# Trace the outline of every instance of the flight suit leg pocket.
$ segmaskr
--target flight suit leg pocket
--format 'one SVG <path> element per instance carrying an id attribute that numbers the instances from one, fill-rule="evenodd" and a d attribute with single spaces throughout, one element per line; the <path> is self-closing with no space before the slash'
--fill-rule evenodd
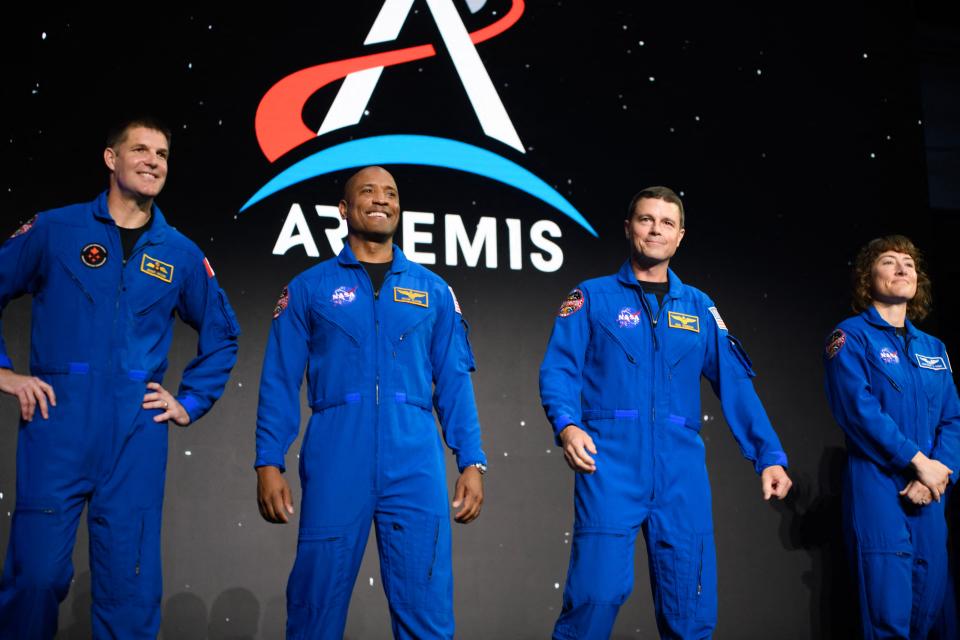
<path id="1" fill-rule="evenodd" d="M 439 516 L 419 514 L 415 516 L 401 516 L 379 517 L 377 523 L 377 532 L 384 591 L 392 607 L 418 608 L 448 607 L 447 587 L 452 587 L 449 545 L 449 524 Z"/>
<path id="2" fill-rule="evenodd" d="M 633 553 L 633 540 L 629 530 L 620 528 L 584 526 L 575 529 L 566 589 L 565 598 L 573 607 L 585 604 L 622 605 L 632 591 L 633 581 L 632 563 Z"/>
<path id="3" fill-rule="evenodd" d="M 893 629 L 901 629 L 906 635 L 910 622 L 911 610 L 913 605 L 911 599 L 903 596 L 912 592 L 913 569 L 914 563 L 913 554 L 907 549 L 868 549 L 861 549 L 859 559 L 863 594 L 866 600 L 864 609 L 872 628 Z"/>
<path id="4" fill-rule="evenodd" d="M 711 533 L 697 535 L 696 559 L 697 563 L 696 585 L 694 589 L 695 615 L 696 621 L 715 622 L 718 614 L 717 587 L 717 572 L 714 534 Z"/>
<path id="5" fill-rule="evenodd" d="M 102 604 L 121 603 L 136 601 L 152 604 L 159 604 L 162 590 L 162 571 L 160 559 L 160 508 L 136 511 L 131 515 L 120 515 L 94 511 L 90 513 L 89 520 L 91 579 L 94 600 Z"/>
<path id="6" fill-rule="evenodd" d="M 287 599 L 291 617 L 297 617 L 293 610 L 308 610 L 307 617 L 313 619 L 315 615 L 327 611 L 335 610 L 348 594 L 352 586 L 347 579 L 347 569 L 350 552 L 350 546 L 344 527 L 326 527 L 310 528 L 304 527 L 300 531 L 295 562 L 288 582 Z"/>

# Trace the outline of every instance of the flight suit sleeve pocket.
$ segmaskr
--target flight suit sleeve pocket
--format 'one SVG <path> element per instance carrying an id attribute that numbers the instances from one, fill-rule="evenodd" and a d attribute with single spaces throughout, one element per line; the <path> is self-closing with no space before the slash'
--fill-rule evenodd
<path id="1" fill-rule="evenodd" d="M 752 367 L 752 363 L 741 343 L 738 339 L 731 335 L 726 336 L 733 358 L 739 377 L 754 378 L 756 375 Z"/>
<path id="2" fill-rule="evenodd" d="M 240 333 L 240 327 L 235 314 L 222 288 L 218 288 L 217 293 L 218 304 L 224 320 L 224 333 L 225 337 L 232 339 L 239 337 Z"/>

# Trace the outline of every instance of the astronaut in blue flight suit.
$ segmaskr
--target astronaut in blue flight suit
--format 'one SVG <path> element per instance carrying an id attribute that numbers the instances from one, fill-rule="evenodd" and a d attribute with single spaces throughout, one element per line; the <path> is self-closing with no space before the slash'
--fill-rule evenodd
<path id="1" fill-rule="evenodd" d="M 110 133 L 103 159 L 110 171 L 109 189 L 95 200 L 40 213 L 0 247 L 0 307 L 23 293 L 33 294 L 30 376 L 14 373 L 4 344 L 0 341 L 0 390 L 18 397 L 22 416 L 18 433 L 16 505 L 0 591 L 0 639 L 53 638 L 57 628 L 58 605 L 66 595 L 73 575 L 71 557 L 81 511 L 88 506 L 92 592 L 92 633 L 95 638 L 154 638 L 159 630 L 161 590 L 160 530 L 167 450 L 167 420 L 184 427 L 202 417 L 221 394 L 236 358 L 238 326 L 225 296 L 199 248 L 168 224 L 154 202 L 166 179 L 170 132 L 150 117 L 124 121 Z M 176 397 L 162 386 L 172 334 L 174 312 L 199 332 L 198 353 L 185 370 Z"/>
<path id="2" fill-rule="evenodd" d="M 848 457 L 843 489 L 843 510 L 846 547 L 858 582 L 862 629 L 867 640 L 886 638 L 925 639 L 943 603 L 947 577 L 947 530 L 943 497 L 960 464 L 960 403 L 944 343 L 916 328 L 908 318 L 923 319 L 930 309 L 930 283 L 922 269 L 919 252 L 909 239 L 902 236 L 889 236 L 871 241 L 859 253 L 854 270 L 854 309 L 862 313 L 841 322 L 828 339 L 824 356 L 827 395 L 833 415 L 846 434 Z"/>
<path id="3" fill-rule="evenodd" d="M 261 514 L 269 522 L 286 523 L 293 510 L 289 487 L 283 476 L 286 452 L 300 432 L 300 387 L 306 369 L 311 416 L 301 447 L 299 469 L 303 497 L 296 559 L 287 587 L 287 638 L 342 638 L 351 593 L 373 520 L 376 528 L 382 580 L 389 605 L 395 638 L 452 638 L 454 631 L 449 511 L 442 444 L 431 412 L 435 406 L 447 445 L 455 454 L 460 474 L 454 494 L 455 519 L 465 524 L 478 516 L 483 498 L 482 475 L 486 468 L 470 374 L 474 367 L 464 322 L 452 289 L 436 275 L 407 259 L 392 241 L 400 216 L 398 191 L 393 177 L 381 167 L 367 167 L 347 181 L 340 209 L 349 233 L 341 254 L 300 274 L 289 283 L 276 306 L 262 371 L 257 426 L 258 497 Z"/>
<path id="4" fill-rule="evenodd" d="M 708 296 L 682 282 L 667 266 L 685 232 L 682 200 L 668 187 L 652 187 L 637 193 L 629 207 L 624 232 L 631 246 L 631 256 L 617 274 L 585 281 L 569 294 L 560 308 L 540 371 L 541 400 L 569 466 L 576 471 L 574 539 L 561 612 L 552 636 L 557 639 L 608 639 L 618 611 L 632 589 L 634 542 L 641 529 L 646 540 L 658 630 L 663 638 L 710 638 L 717 616 L 716 569 L 710 491 L 700 430 L 700 378 L 707 377 L 721 401 L 722 409 L 741 450 L 761 475 L 764 498 L 784 498 L 792 483 L 784 470 L 787 458 L 753 388 L 751 363 L 739 342 L 730 333 Z"/>

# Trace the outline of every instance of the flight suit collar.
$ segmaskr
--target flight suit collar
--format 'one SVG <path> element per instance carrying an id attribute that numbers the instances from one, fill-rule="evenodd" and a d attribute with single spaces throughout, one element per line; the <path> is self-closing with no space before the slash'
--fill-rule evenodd
<path id="1" fill-rule="evenodd" d="M 882 330 L 895 331 L 895 327 L 889 324 L 879 313 L 875 307 L 871 305 L 861 315 L 865 321 L 877 328 Z M 909 319 L 905 319 L 905 324 L 907 335 L 911 338 L 917 337 L 919 333 Z"/>
<path id="2" fill-rule="evenodd" d="M 641 289 L 640 285 L 637 280 L 632 268 L 632 264 L 629 258 L 621 267 L 617 274 L 617 280 L 626 286 Z M 684 286 L 680 279 L 672 270 L 668 268 L 668 274 L 669 290 L 665 297 L 669 299 L 679 299 L 682 295 L 682 290 Z"/>
<path id="3" fill-rule="evenodd" d="M 151 209 L 152 223 L 138 243 L 155 244 L 159 244 L 164 240 L 168 226 L 165 218 L 156 203 L 153 203 Z M 94 200 L 92 208 L 93 216 L 102 222 L 116 224 L 109 212 L 108 203 L 108 191 L 104 191 Z"/>
<path id="4" fill-rule="evenodd" d="M 397 245 L 393 243 L 393 256 L 391 268 L 389 273 L 400 273 L 407 270 L 409 266 L 409 261 Z M 351 249 L 349 242 L 345 242 L 343 248 L 337 258 L 338 262 L 343 266 L 361 266 Z"/>

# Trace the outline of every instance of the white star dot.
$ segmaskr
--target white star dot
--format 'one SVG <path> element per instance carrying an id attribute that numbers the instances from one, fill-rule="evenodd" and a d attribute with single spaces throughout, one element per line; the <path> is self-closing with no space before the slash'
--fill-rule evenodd
<path id="1" fill-rule="evenodd" d="M 371 577 L 369 579 L 369 586 L 373 587 L 374 585 L 374 579 L 375 578 Z"/>
<path id="2" fill-rule="evenodd" d="M 643 46 L 645 46 L 645 42 L 643 40 L 639 40 L 641 41 L 638 41 L 638 45 L 642 47 Z"/>
<path id="3" fill-rule="evenodd" d="M 504 452 L 504 457 L 508 457 L 508 452 Z"/>
<path id="4" fill-rule="evenodd" d="M 46 32 L 42 32 L 41 37 L 42 40 L 46 40 L 47 36 L 47 34 Z"/>
<path id="5" fill-rule="evenodd" d="M 559 583 L 555 583 L 554 585 L 554 589 L 557 590 L 560 588 L 560 584 Z"/>
<path id="6" fill-rule="evenodd" d="M 872 152 L 869 154 L 870 158 L 876 158 L 876 154 Z"/>
<path id="7" fill-rule="evenodd" d="M 188 62 L 188 69 L 192 69 L 193 65 L 192 66 L 192 62 Z"/>
<path id="8" fill-rule="evenodd" d="M 524 420 L 522 420 L 521 419 L 520 424 L 521 427 L 526 425 L 526 424 Z"/>
<path id="9" fill-rule="evenodd" d="M 695 121 L 699 122 L 700 121 L 700 117 L 698 116 L 696 116 L 694 117 Z"/>
<path id="10" fill-rule="evenodd" d="M 863 53 L 862 55 L 863 59 L 867 59 L 868 58 L 868 54 L 867 53 Z"/>
<path id="11" fill-rule="evenodd" d="M 364 114 L 365 116 L 369 116 L 370 114 L 369 110 L 364 110 Z"/>
<path id="12" fill-rule="evenodd" d="M 238 387 L 242 387 L 243 386 L 242 382 L 238 382 Z"/>
<path id="13" fill-rule="evenodd" d="M 190 450 L 185 450 L 184 453 L 185 456 L 192 456 L 192 451 Z"/>
<path id="14" fill-rule="evenodd" d="M 238 522 L 238 527 L 242 527 L 242 525 L 243 527 L 242 522 Z"/>
<path id="15" fill-rule="evenodd" d="M 653 82 L 655 81 L 655 77 L 653 76 L 651 76 L 648 78 L 649 82 Z"/>
<path id="16" fill-rule="evenodd" d="M 627 25 L 622 25 L 622 29 L 625 30 L 629 29 L 628 28 Z"/>
<path id="17" fill-rule="evenodd" d="M 551 449 L 546 449 L 546 453 L 549 454 L 551 453 Z"/>
<path id="18" fill-rule="evenodd" d="M 762 70 L 760 69 L 756 69 L 756 75 L 762 75 Z"/>

